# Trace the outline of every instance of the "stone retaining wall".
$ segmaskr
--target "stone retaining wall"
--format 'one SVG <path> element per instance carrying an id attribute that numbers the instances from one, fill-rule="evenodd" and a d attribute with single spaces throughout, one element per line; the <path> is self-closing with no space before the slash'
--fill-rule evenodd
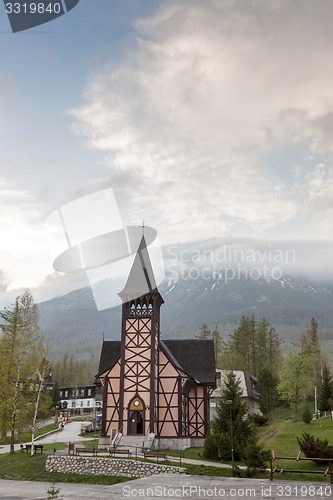
<path id="1" fill-rule="evenodd" d="M 123 459 L 92 457 L 68 456 L 54 456 L 50 455 L 47 459 L 46 464 L 46 471 L 52 472 L 98 475 L 109 475 L 129 477 L 135 478 L 149 476 L 156 474 L 182 474 L 186 473 L 186 469 L 182 467 L 170 466 L 154 463 Z"/>

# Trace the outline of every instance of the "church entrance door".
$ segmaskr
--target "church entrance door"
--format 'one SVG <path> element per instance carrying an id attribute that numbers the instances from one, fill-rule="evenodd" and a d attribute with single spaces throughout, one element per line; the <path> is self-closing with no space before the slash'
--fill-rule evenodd
<path id="1" fill-rule="evenodd" d="M 134 435 L 139 434 L 145 434 L 145 405 L 143 401 L 138 394 L 129 402 L 128 421 L 128 434 Z"/>
<path id="2" fill-rule="evenodd" d="M 143 424 L 143 416 L 141 411 L 139 411 L 135 410 L 130 413 L 129 424 L 129 434 L 133 435 L 138 434 L 143 434 L 144 427 Z"/>

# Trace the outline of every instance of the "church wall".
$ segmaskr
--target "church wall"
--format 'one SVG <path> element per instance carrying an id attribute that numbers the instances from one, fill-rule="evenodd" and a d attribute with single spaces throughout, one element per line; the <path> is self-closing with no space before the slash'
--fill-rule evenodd
<path id="1" fill-rule="evenodd" d="M 177 432 L 174 425 L 174 421 L 167 421 L 165 422 L 164 422 L 160 435 L 161 437 L 165 436 L 168 437 L 173 436 L 177 437 Z"/>
<path id="2" fill-rule="evenodd" d="M 189 394 L 188 407 L 188 432 L 190 436 L 201 436 L 205 435 L 205 407 L 206 403 L 205 392 L 204 386 L 199 385 L 192 388 Z"/>
<path id="3" fill-rule="evenodd" d="M 119 360 L 112 369 L 106 374 L 105 373 L 104 391 L 106 391 L 106 400 L 103 405 L 103 409 L 105 417 L 104 428 L 105 435 L 109 436 L 114 433 L 118 431 L 119 423 L 119 412 L 117 408 L 119 404 L 120 384 L 120 365 Z"/>
<path id="4" fill-rule="evenodd" d="M 179 391 L 180 386 L 179 382 L 180 378 L 180 374 L 179 370 L 175 368 L 165 354 L 161 350 L 159 353 L 159 374 L 158 397 L 158 418 L 159 422 L 158 433 L 159 436 L 177 437 L 179 434 L 179 421 L 180 417 L 179 398 L 180 398 Z"/>

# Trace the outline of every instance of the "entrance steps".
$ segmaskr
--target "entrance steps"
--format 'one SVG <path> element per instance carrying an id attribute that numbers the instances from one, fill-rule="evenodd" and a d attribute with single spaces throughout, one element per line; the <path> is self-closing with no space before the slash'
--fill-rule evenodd
<path id="1" fill-rule="evenodd" d="M 131 435 L 127 436 L 122 436 L 122 437 L 117 447 L 118 448 L 137 448 L 139 452 L 140 451 L 142 450 L 143 442 L 144 444 L 145 436 L 143 435 Z"/>

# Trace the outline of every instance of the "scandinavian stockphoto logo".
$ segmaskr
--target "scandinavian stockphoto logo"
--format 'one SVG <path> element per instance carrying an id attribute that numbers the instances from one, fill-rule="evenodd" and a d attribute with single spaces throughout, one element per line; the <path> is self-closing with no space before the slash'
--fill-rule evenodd
<path id="1" fill-rule="evenodd" d="M 86 272 L 94 297 L 97 309 L 101 310 L 115 306 L 120 302 L 117 296 L 118 289 L 114 290 L 115 277 L 124 284 L 137 252 L 148 252 L 157 286 L 161 283 L 165 276 L 163 255 L 157 232 L 154 228 L 147 226 L 125 226 L 122 221 L 118 206 L 112 189 L 106 189 L 74 200 L 59 208 L 49 216 L 46 222 L 56 257 L 53 263 L 54 270 L 64 273 Z M 143 276 L 137 276 L 142 282 L 138 283 L 138 296 L 145 292 L 146 283 Z M 146 246 L 142 248 L 143 240 Z"/>
<path id="2" fill-rule="evenodd" d="M 13 1 L 3 0 L 8 18 L 13 32 L 14 33 L 30 29 L 49 22 L 63 15 L 73 9 L 79 2 L 79 0 L 39 0 L 35 2 L 32 1 L 20 0 Z"/>
<path id="3" fill-rule="evenodd" d="M 289 269 L 296 261 L 296 253 L 294 249 L 286 248 L 275 248 L 272 244 L 262 245 L 257 248 L 246 247 L 246 245 L 233 242 L 228 244 L 224 243 L 214 249 L 178 248 L 176 245 L 170 245 L 165 252 L 166 266 L 168 279 L 172 282 L 180 280 L 189 279 L 194 281 L 201 279 L 209 281 L 213 278 L 226 284 L 234 280 L 250 279 L 255 281 L 258 280 L 278 280 L 282 279 L 284 273 L 283 269 Z"/>

